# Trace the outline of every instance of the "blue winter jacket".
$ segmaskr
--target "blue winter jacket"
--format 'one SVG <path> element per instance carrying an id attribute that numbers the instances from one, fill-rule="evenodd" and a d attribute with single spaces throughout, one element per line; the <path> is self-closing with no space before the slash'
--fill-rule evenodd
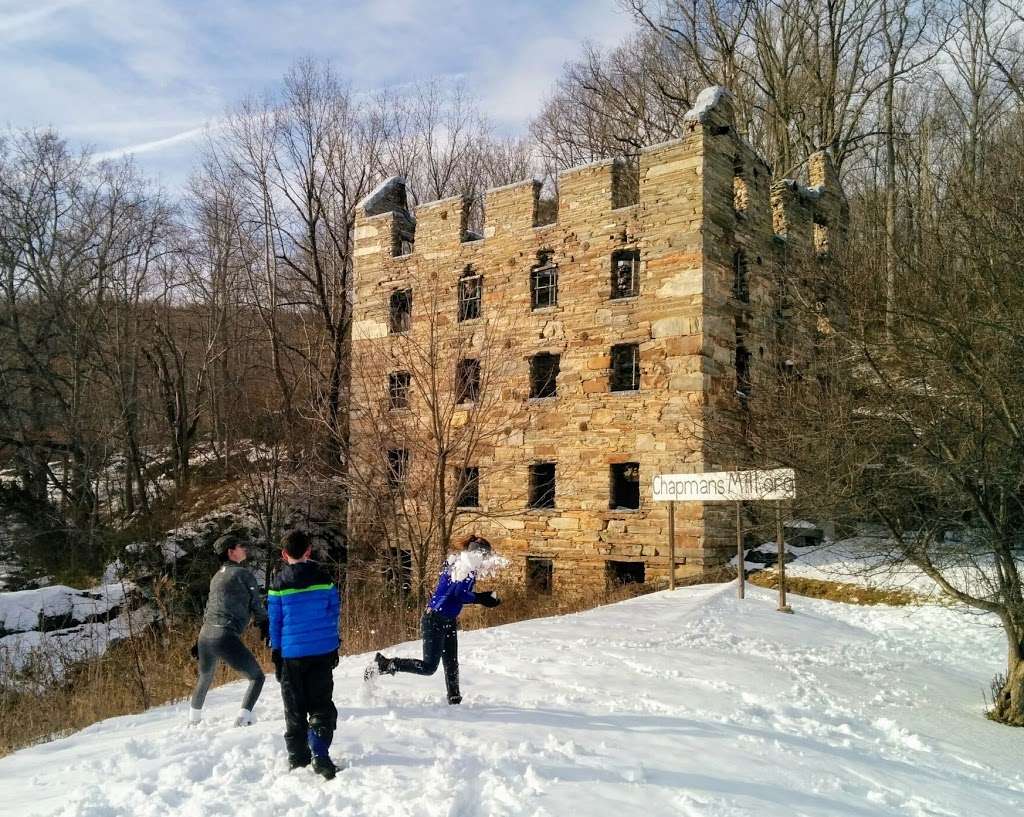
<path id="1" fill-rule="evenodd" d="M 476 580 L 476 573 L 471 573 L 464 579 L 457 581 L 453 580 L 450 573 L 451 565 L 446 564 L 441 572 L 438 583 L 428 604 L 428 610 L 432 611 L 450 619 L 455 619 L 460 613 L 464 604 L 476 603 L 476 595 L 473 588 Z"/>
<path id="2" fill-rule="evenodd" d="M 286 565 L 275 576 L 268 594 L 268 606 L 271 648 L 279 651 L 283 658 L 297 658 L 327 654 L 337 650 L 340 644 L 338 625 L 340 606 L 339 594 L 331 578 L 316 561 L 305 561 Z"/>

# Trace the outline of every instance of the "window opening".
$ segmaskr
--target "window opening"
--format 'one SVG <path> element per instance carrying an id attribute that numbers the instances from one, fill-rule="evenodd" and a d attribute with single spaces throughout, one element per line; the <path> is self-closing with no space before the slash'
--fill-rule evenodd
<path id="1" fill-rule="evenodd" d="M 528 556 L 526 560 L 526 589 L 529 594 L 550 595 L 553 588 L 553 564 L 552 559 Z"/>
<path id="2" fill-rule="evenodd" d="M 396 334 L 409 331 L 411 325 L 412 289 L 404 290 L 396 290 L 391 293 L 389 307 L 389 334 Z"/>
<path id="3" fill-rule="evenodd" d="M 480 361 L 476 359 L 461 359 L 458 364 L 456 390 L 456 403 L 474 402 L 478 400 L 480 391 Z"/>
<path id="4" fill-rule="evenodd" d="M 746 347 L 744 343 L 744 336 L 737 331 L 737 337 L 735 357 L 736 383 L 736 392 L 742 407 L 746 408 L 751 395 L 752 387 L 750 375 L 751 352 Z"/>
<path id="5" fill-rule="evenodd" d="M 552 224 L 557 221 L 559 201 L 558 200 L 558 192 L 556 189 L 553 194 L 549 195 L 538 196 L 536 204 L 534 223 L 533 227 L 540 227 Z"/>
<path id="6" fill-rule="evenodd" d="M 816 215 L 814 221 L 814 248 L 816 255 L 820 258 L 827 257 L 830 253 L 830 241 L 829 226 L 826 220 L 821 215 Z"/>
<path id="7" fill-rule="evenodd" d="M 733 284 L 732 291 L 733 297 L 742 302 L 749 303 L 750 299 L 748 269 L 748 263 L 744 249 L 739 249 L 734 253 L 733 260 Z"/>
<path id="8" fill-rule="evenodd" d="M 560 364 L 560 355 L 547 353 L 540 353 L 531 358 L 530 375 L 530 398 L 543 398 L 555 396 L 557 392 L 557 380 Z"/>
<path id="9" fill-rule="evenodd" d="M 481 314 L 482 298 L 482 278 L 471 265 L 467 265 L 459 280 L 459 322 L 479 318 Z"/>
<path id="10" fill-rule="evenodd" d="M 411 382 L 411 376 L 410 372 L 398 371 L 389 374 L 389 408 L 394 409 L 408 408 L 409 404 L 409 397 Z"/>
<path id="11" fill-rule="evenodd" d="M 479 466 L 471 466 L 459 469 L 457 483 L 457 507 L 479 508 Z"/>
<path id="12" fill-rule="evenodd" d="M 396 490 L 403 486 L 406 480 L 408 474 L 410 454 L 408 450 L 404 449 L 389 449 L 387 452 L 387 480 L 390 489 Z"/>
<path id="13" fill-rule="evenodd" d="M 556 464 L 552 462 L 530 464 L 529 477 L 529 508 L 555 508 L 556 475 Z"/>
<path id="14" fill-rule="evenodd" d="M 640 505 L 640 499 L 639 462 L 611 464 L 610 469 L 610 491 L 609 508 L 614 509 L 638 509 Z"/>
<path id="15" fill-rule="evenodd" d="M 643 584 L 645 580 L 645 563 L 637 561 L 616 561 L 608 560 L 606 564 L 606 573 L 608 584 L 612 587 L 631 584 Z"/>
<path id="16" fill-rule="evenodd" d="M 622 344 L 611 347 L 611 368 L 610 391 L 626 391 L 639 389 L 640 380 L 639 361 L 639 344 Z"/>
<path id="17" fill-rule="evenodd" d="M 749 204 L 749 190 L 745 175 L 743 164 L 740 156 L 735 156 L 734 161 L 733 194 L 733 209 L 737 216 L 742 216 L 747 212 Z"/>
<path id="18" fill-rule="evenodd" d="M 612 254 L 611 285 L 611 299 L 634 297 L 638 294 L 639 272 L 639 250 L 621 250 Z"/>
<path id="19" fill-rule="evenodd" d="M 615 159 L 612 166 L 612 209 L 636 205 L 639 200 L 639 184 L 640 178 L 639 157 L 635 155 Z"/>
<path id="20" fill-rule="evenodd" d="M 558 267 L 553 260 L 553 254 L 549 251 L 540 251 L 537 256 L 537 262 L 531 269 L 531 284 L 532 306 L 534 310 L 547 307 L 556 306 L 558 302 Z"/>

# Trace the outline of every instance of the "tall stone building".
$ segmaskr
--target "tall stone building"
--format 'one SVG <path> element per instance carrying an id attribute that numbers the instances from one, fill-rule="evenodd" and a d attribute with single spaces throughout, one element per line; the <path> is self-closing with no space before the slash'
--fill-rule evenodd
<path id="1" fill-rule="evenodd" d="M 754 359 L 766 354 L 767 326 L 757 305 L 776 303 L 788 254 L 824 254 L 846 223 L 846 203 L 826 154 L 811 157 L 808 187 L 788 180 L 773 185 L 769 169 L 736 132 L 731 96 L 722 89 L 707 89 L 686 118 L 686 133 L 677 140 L 647 148 L 639 160 L 639 193 L 629 202 L 622 164 L 609 160 L 561 172 L 556 221 L 539 225 L 539 184 L 531 180 L 486 192 L 483 235 L 467 231 L 467 204 L 456 197 L 408 209 L 402 179 L 390 179 L 362 203 L 355 228 L 354 403 L 352 434 L 357 456 L 379 459 L 389 488 L 399 487 L 418 459 L 434 459 L 441 438 L 454 440 L 448 491 L 461 510 L 456 526 L 483 532 L 513 562 L 515 575 L 542 590 L 601 584 L 608 579 L 662 581 L 668 577 L 667 506 L 649 499 L 654 474 L 726 469 L 736 463 L 715 461 L 708 430 L 742 424 Z M 676 507 L 676 577 L 696 577 L 726 562 L 736 547 L 731 516 L 721 506 L 683 503 Z M 405 441 L 418 432 L 436 436 L 421 452 Z M 432 368 L 440 385 L 425 389 Z"/>

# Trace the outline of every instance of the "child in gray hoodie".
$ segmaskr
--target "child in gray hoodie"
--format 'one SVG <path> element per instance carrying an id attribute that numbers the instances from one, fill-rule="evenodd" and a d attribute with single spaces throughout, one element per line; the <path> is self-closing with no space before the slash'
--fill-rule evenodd
<path id="1" fill-rule="evenodd" d="M 268 633 L 267 614 L 260 596 L 258 583 L 252 573 L 240 564 L 247 558 L 247 542 L 241 534 L 230 532 L 215 540 L 214 548 L 222 560 L 222 566 L 211 579 L 209 596 L 197 645 L 193 649 L 199 663 L 199 677 L 191 699 L 189 724 L 198 724 L 202 719 L 202 709 L 219 660 L 250 679 L 235 726 L 245 726 L 253 723 L 252 712 L 264 684 L 264 673 L 257 660 L 240 639 L 251 618 L 255 619 L 265 641 Z"/>

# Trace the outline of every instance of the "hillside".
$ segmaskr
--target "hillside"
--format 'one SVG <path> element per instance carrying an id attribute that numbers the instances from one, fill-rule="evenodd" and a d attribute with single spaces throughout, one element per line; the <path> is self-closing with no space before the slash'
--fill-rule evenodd
<path id="1" fill-rule="evenodd" d="M 985 619 L 942 606 L 868 608 L 796 597 L 793 617 L 775 613 L 773 593 L 752 587 L 745 602 L 736 601 L 734 585 L 707 585 L 642 597 L 584 613 L 464 633 L 461 646 L 465 703 L 457 709 L 443 705 L 441 676 L 384 678 L 370 691 L 360 678 L 368 656 L 345 657 L 335 673 L 339 726 L 333 754 L 352 765 L 329 784 L 306 770 L 286 773 L 280 693 L 271 678 L 256 710 L 261 722 L 246 730 L 231 727 L 241 689 L 236 683 L 211 692 L 206 725 L 187 730 L 184 703 L 100 723 L 83 732 L 0 759 L 4 791 L 0 814 L 93 817 L 177 815 L 334 815 L 434 817 L 441 815 L 682 815 L 686 817 L 923 815 L 1002 817 L 1024 809 L 1024 776 L 1020 764 L 1022 733 L 984 721 L 982 691 L 1003 660 L 1002 634 Z M 413 654 L 418 643 L 396 647 L 399 654 Z"/>

